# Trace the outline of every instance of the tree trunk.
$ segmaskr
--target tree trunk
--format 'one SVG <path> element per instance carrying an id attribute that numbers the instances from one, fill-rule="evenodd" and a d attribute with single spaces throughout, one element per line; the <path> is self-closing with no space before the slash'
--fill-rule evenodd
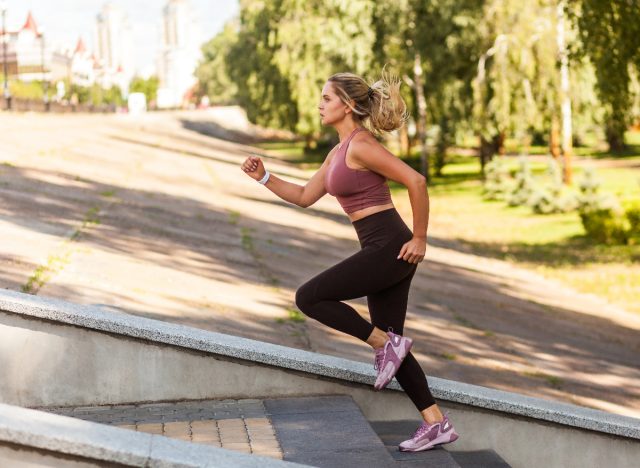
<path id="1" fill-rule="evenodd" d="M 552 118 L 552 124 L 550 133 L 549 144 L 549 148 L 550 152 L 554 159 L 554 160 L 559 161 L 560 155 L 560 129 L 558 119 L 555 113 Z"/>
<path id="2" fill-rule="evenodd" d="M 421 171 L 429 183 L 430 180 L 429 171 L 429 162 L 426 141 L 426 102 L 422 86 L 422 74 L 421 57 L 419 53 L 416 52 L 414 62 L 414 80 L 418 112 L 417 133 L 421 151 Z"/>
<path id="3" fill-rule="evenodd" d="M 615 123 L 608 123 L 605 129 L 606 139 L 609 146 L 609 151 L 615 153 L 620 153 L 624 151 L 626 147 L 625 146 L 623 132 L 620 131 L 620 126 Z"/>
<path id="4" fill-rule="evenodd" d="M 505 132 L 504 131 L 500 131 L 498 135 L 494 136 L 493 141 L 494 148 L 494 152 L 497 152 L 500 156 L 504 156 L 506 152 L 505 144 L 506 136 Z"/>
<path id="5" fill-rule="evenodd" d="M 572 185 L 572 167 L 573 145 L 572 122 L 572 115 L 570 93 L 569 70 L 568 56 L 565 44 L 565 20 L 564 16 L 565 0 L 558 1 L 557 12 L 557 35 L 558 49 L 560 57 L 560 66 L 561 80 L 560 93 L 562 117 L 562 148 L 564 165 L 563 176 L 563 180 L 566 185 Z"/>

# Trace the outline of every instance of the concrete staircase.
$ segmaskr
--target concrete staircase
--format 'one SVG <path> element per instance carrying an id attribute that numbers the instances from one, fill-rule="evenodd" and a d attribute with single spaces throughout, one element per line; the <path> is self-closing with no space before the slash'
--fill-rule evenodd
<path id="1" fill-rule="evenodd" d="M 412 434 L 419 422 L 415 408 L 395 380 L 384 391 L 374 392 L 375 372 L 369 364 L 125 314 L 118 311 L 0 290 L 0 395 L 0 466 L 9 466 L 28 455 L 34 460 L 56 460 L 54 466 L 73 466 L 74 460 L 89 460 L 97 467 L 106 462 L 129 466 L 331 466 L 412 466 L 465 467 L 543 466 L 551 468 L 582 468 L 586 466 L 636 467 L 640 454 L 640 421 L 634 418 L 429 376 L 430 387 L 442 411 L 449 413 L 460 437 L 456 442 L 421 453 L 398 453 L 397 444 Z"/>
<path id="2" fill-rule="evenodd" d="M 265 456 L 309 466 L 333 468 L 364 466 L 371 468 L 416 468 L 421 467 L 454 468 L 505 468 L 510 466 L 492 450 L 463 452 L 455 450 L 455 443 L 418 453 L 399 452 L 398 444 L 412 434 L 419 422 L 415 420 L 369 422 L 351 397 L 346 395 L 237 400 L 213 400 L 178 402 L 164 402 L 156 404 L 45 408 L 40 409 L 57 414 L 197 443 Z M 268 429 L 256 423 L 262 418 L 269 423 Z M 273 434 L 275 440 L 271 441 L 268 433 Z M 214 429 L 207 432 L 205 426 Z"/>
<path id="3" fill-rule="evenodd" d="M 361 466 L 372 468 L 401 467 L 406 468 L 420 467 L 461 468 L 447 450 L 439 448 L 419 453 L 405 454 L 398 451 L 395 441 L 395 434 L 389 433 L 389 426 L 381 425 L 382 434 L 378 434 L 366 419 L 351 397 L 347 396 L 289 398 L 266 400 L 265 405 L 269 412 L 284 453 L 284 460 L 317 467 L 346 468 Z M 405 439 L 412 434 L 418 423 L 414 421 L 411 430 L 403 435 Z"/>

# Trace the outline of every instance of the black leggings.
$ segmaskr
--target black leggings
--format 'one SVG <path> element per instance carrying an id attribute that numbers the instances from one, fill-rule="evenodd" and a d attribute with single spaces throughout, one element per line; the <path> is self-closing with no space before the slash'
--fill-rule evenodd
<path id="1" fill-rule="evenodd" d="M 410 284 L 418 265 L 397 258 L 403 244 L 412 239 L 412 233 L 396 210 L 392 208 L 368 216 L 352 223 L 357 233 L 361 247 L 360 251 L 314 277 L 301 286 L 296 293 L 296 304 L 302 312 L 328 326 L 365 341 L 376 327 L 386 332 L 390 326 L 396 334 L 402 334 L 406 313 Z M 435 403 L 427 383 L 426 376 L 414 356 L 409 352 L 396 374 L 396 379 L 420 412 Z M 364 319 L 350 306 L 340 301 L 358 298 L 366 296 L 372 324 Z"/>

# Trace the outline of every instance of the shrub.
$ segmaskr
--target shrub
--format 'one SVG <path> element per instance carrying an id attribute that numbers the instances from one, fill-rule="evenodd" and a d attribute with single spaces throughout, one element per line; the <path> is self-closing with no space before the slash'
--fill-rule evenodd
<path id="1" fill-rule="evenodd" d="M 583 226 L 588 237 L 598 242 L 608 244 L 624 244 L 637 242 L 640 237 L 640 204 L 634 203 L 623 209 L 617 199 L 611 195 L 602 195 L 598 193 L 599 183 L 596 179 L 593 170 L 586 170 L 584 176 L 579 185 L 581 192 L 579 199 L 579 211 Z"/>
<path id="2" fill-rule="evenodd" d="M 515 184 L 507 198 L 508 206 L 517 206 L 526 204 L 529 200 L 535 189 L 528 160 L 526 157 L 519 157 L 519 168 L 515 175 Z"/>
<path id="3" fill-rule="evenodd" d="M 629 229 L 625 217 L 621 213 L 611 209 L 597 209 L 595 210 L 580 211 L 580 215 L 582 223 L 588 237 L 598 242 L 606 244 L 626 244 L 629 239 Z"/>
<path id="4" fill-rule="evenodd" d="M 485 167 L 485 182 L 483 188 L 483 198 L 487 200 L 504 200 L 506 194 L 509 190 L 509 178 L 508 169 L 502 157 L 494 157 Z"/>
<path id="5" fill-rule="evenodd" d="M 578 201 L 575 195 L 570 192 L 566 192 L 562 179 L 562 175 L 558 164 L 554 159 L 550 159 L 548 169 L 552 182 L 548 187 L 544 188 L 534 187 L 531 195 L 529 198 L 528 203 L 532 208 L 535 213 L 540 214 L 561 213 L 573 211 L 577 208 Z"/>

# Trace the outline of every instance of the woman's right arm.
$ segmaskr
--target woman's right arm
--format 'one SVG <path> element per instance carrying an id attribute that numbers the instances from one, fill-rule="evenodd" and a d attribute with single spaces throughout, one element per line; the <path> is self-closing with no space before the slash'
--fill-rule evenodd
<path id="1" fill-rule="evenodd" d="M 271 173 L 269 178 L 265 186 L 276 195 L 286 201 L 305 208 L 312 205 L 323 196 L 327 193 L 324 184 L 324 176 L 329 158 L 326 158 L 321 167 L 304 186 L 288 182 L 278 177 Z M 242 166 L 242 170 L 255 180 L 260 180 L 265 174 L 265 170 L 262 162 L 259 157 L 253 156 L 246 159 Z"/>

